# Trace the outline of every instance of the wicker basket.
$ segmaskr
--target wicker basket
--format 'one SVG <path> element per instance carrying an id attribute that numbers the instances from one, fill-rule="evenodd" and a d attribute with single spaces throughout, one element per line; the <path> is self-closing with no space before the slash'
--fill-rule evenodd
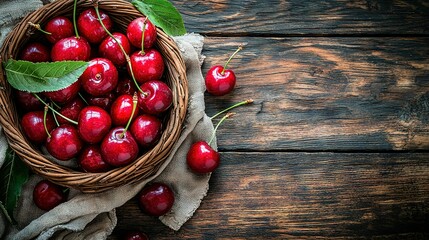
<path id="1" fill-rule="evenodd" d="M 6 79 L 4 69 L 0 68 L 0 121 L 11 147 L 34 172 L 60 185 L 75 188 L 85 192 L 99 192 L 123 185 L 140 181 L 154 175 L 169 155 L 173 146 L 179 137 L 186 114 L 188 99 L 188 91 L 185 65 L 177 46 L 173 40 L 162 31 L 158 29 L 158 38 L 156 46 L 163 56 L 166 66 L 165 80 L 172 90 L 173 96 L 173 104 L 166 117 L 164 124 L 162 137 L 155 146 L 128 166 L 114 169 L 104 173 L 85 173 L 53 163 L 49 160 L 25 138 L 19 123 L 19 119 L 14 102 L 11 96 L 12 90 Z M 42 25 L 52 17 L 62 15 L 71 17 L 74 0 L 58 0 L 42 7 L 24 18 L 7 37 L 1 49 L 0 60 L 3 62 L 10 58 L 16 59 L 19 51 L 30 37 L 37 37 L 39 33 L 28 24 L 28 22 L 38 23 Z M 143 15 L 128 2 L 121 0 L 101 0 L 98 6 L 111 17 L 115 24 L 121 31 L 125 32 L 127 24 Z M 80 0 L 77 5 L 78 12 L 85 8 L 92 7 L 92 0 Z"/>

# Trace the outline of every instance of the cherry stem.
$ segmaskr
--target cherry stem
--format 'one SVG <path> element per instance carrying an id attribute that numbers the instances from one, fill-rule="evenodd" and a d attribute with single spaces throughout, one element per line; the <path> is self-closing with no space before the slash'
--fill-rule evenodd
<path id="1" fill-rule="evenodd" d="M 56 114 L 52 114 L 56 124 L 56 126 L 59 126 L 60 125 L 56 116 Z"/>
<path id="2" fill-rule="evenodd" d="M 35 24 L 31 22 L 28 22 L 28 24 L 41 32 L 48 35 L 49 35 L 53 34 L 49 32 L 42 29 L 40 25 L 41 24 Z"/>
<path id="3" fill-rule="evenodd" d="M 44 115 L 43 120 L 44 128 L 47 134 L 48 138 L 52 137 L 51 136 L 48 130 L 47 125 L 46 123 L 48 110 L 49 110 L 48 105 L 45 105 L 44 110 Z"/>
<path id="4" fill-rule="evenodd" d="M 73 11 L 73 24 L 76 37 L 76 38 L 80 38 L 77 27 L 76 19 L 77 5 L 77 0 L 74 0 Z"/>
<path id="5" fill-rule="evenodd" d="M 237 50 L 233 53 L 225 64 L 221 73 L 222 75 L 224 74 L 227 67 L 229 63 L 232 59 L 239 51 L 243 49 L 243 47 L 244 46 L 240 45 Z"/>
<path id="6" fill-rule="evenodd" d="M 36 94 L 34 92 L 33 95 L 46 106 L 56 114 L 57 114 L 62 117 L 68 121 L 73 124 L 78 125 L 78 122 L 75 121 L 71 119 L 66 117 L 60 113 L 48 104 Z"/>
<path id="7" fill-rule="evenodd" d="M 132 66 L 130 58 L 124 49 L 122 45 L 110 32 L 105 26 L 101 19 L 100 12 L 99 14 L 98 4 L 95 4 L 94 6 L 97 16 L 98 19 L 101 25 L 104 30 L 119 46 L 126 59 L 128 65 L 130 69 L 131 76 L 137 88 L 142 94 L 146 96 L 148 94 L 144 92 L 143 92 L 136 80 L 134 75 Z"/>
<path id="8" fill-rule="evenodd" d="M 0 208 L 4 214 L 4 215 L 8 221 L 9 223 L 13 224 L 13 221 L 6 209 L 1 201 L 0 202 Z"/>
<path id="9" fill-rule="evenodd" d="M 211 120 L 224 113 L 239 106 L 249 104 L 254 102 L 253 99 L 247 99 L 247 100 L 240 102 L 237 103 L 217 113 L 210 118 Z"/>
<path id="10" fill-rule="evenodd" d="M 90 105 L 89 104 L 81 93 L 79 91 L 78 95 L 86 105 Z"/>
<path id="11" fill-rule="evenodd" d="M 144 43 L 145 31 L 147 18 L 147 16 L 143 22 L 142 37 L 141 50 L 141 54 L 145 55 L 143 54 L 145 54 L 144 47 Z"/>
<path id="12" fill-rule="evenodd" d="M 133 98 L 133 106 L 131 115 L 127 123 L 127 124 L 124 129 L 120 136 L 121 140 L 124 137 L 126 132 L 130 125 L 132 121 L 137 107 L 138 99 L 137 93 L 134 93 Z"/>
<path id="13" fill-rule="evenodd" d="M 214 130 L 210 140 L 208 143 L 210 145 L 212 141 L 213 141 L 216 135 L 216 132 L 218 128 L 226 119 L 235 114 L 236 113 L 228 113 L 223 117 L 221 117 L 223 118 L 219 121 Z"/>

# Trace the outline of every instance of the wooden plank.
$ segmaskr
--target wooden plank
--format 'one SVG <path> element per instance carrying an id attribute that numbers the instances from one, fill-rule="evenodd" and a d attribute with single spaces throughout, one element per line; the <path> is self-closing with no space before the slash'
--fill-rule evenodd
<path id="1" fill-rule="evenodd" d="M 298 151 L 361 151 L 420 150 L 429 149 L 429 60 L 429 38 L 272 38 L 239 37 L 235 38 L 206 38 L 204 52 L 207 57 L 203 66 L 203 75 L 212 65 L 223 64 L 239 44 L 248 44 L 228 66 L 237 74 L 237 85 L 235 91 L 219 98 L 208 94 L 205 96 L 207 112 L 210 116 L 236 102 L 253 97 L 255 104 L 234 110 L 238 114 L 218 129 L 219 146 L 221 150 L 230 151 L 242 150 L 247 151 L 287 150 Z"/>
<path id="2" fill-rule="evenodd" d="M 374 34 L 378 35 L 389 34 L 428 34 L 429 8 L 429 3 L 425 1 L 414 0 L 410 1 L 351 1 L 347 0 L 325 1 L 307 1 L 293 0 L 287 1 L 269 0 L 265 1 L 257 0 L 234 1 L 230 0 L 214 0 L 210 1 L 200 0 L 189 1 L 173 0 L 172 2 L 183 15 L 185 25 L 189 32 L 196 32 L 211 35 L 233 36 L 262 35 L 274 35 L 278 36 L 307 34 L 320 35 L 342 34 L 350 35 Z"/>
<path id="3" fill-rule="evenodd" d="M 196 213 L 177 233 L 169 229 L 156 218 L 148 217 L 140 212 L 134 199 L 117 209 L 118 224 L 111 239 L 117 239 L 126 231 L 137 229 L 148 233 L 151 239 L 262 239 L 295 239 L 308 238 L 327 239 L 346 238 L 359 239 L 371 237 L 378 239 L 427 239 L 429 235 L 428 229 L 429 217 L 429 153 L 364 153 L 360 154 L 342 153 L 222 153 L 222 165 L 212 176 L 209 193 Z"/>

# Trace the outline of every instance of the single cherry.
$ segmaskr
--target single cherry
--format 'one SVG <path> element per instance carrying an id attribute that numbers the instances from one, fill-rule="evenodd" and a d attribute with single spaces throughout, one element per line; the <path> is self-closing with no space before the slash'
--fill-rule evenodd
<path id="1" fill-rule="evenodd" d="M 111 130 L 105 137 L 101 143 L 101 153 L 104 160 L 109 164 L 116 167 L 119 167 L 127 165 L 134 161 L 138 156 L 139 150 L 138 146 L 133 136 L 123 127 L 116 127 Z"/>
<path id="2" fill-rule="evenodd" d="M 64 104 L 70 101 L 75 98 L 78 94 L 81 87 L 81 84 L 79 80 L 69 86 L 63 89 L 55 91 L 49 92 L 44 92 L 43 95 L 55 102 L 58 103 Z"/>
<path id="3" fill-rule="evenodd" d="M 74 121 L 77 121 L 80 111 L 86 106 L 82 99 L 80 97 L 76 97 L 63 106 L 61 108 L 59 111 L 61 115 L 58 115 L 57 118 L 58 122 L 61 124 L 69 123 L 69 121 L 61 116 L 64 116 Z"/>
<path id="4" fill-rule="evenodd" d="M 110 116 L 107 111 L 99 107 L 95 106 L 88 106 L 83 108 L 80 113 L 78 119 L 78 124 L 77 128 L 80 136 L 82 140 L 88 143 L 93 144 L 97 143 L 103 140 L 103 139 L 109 131 L 111 127 L 111 120 Z"/>
<path id="5" fill-rule="evenodd" d="M 33 94 L 34 93 L 27 92 L 25 91 L 15 90 L 14 94 L 18 108 L 18 109 L 23 111 L 24 112 L 34 111 L 39 110 L 43 110 L 44 104 L 37 99 Z"/>
<path id="6" fill-rule="evenodd" d="M 139 205 L 142 211 L 150 215 L 155 216 L 160 216 L 165 214 L 170 211 L 174 203 L 175 198 L 174 193 L 168 185 L 161 183 L 157 182 L 143 188 L 139 193 L 137 197 Z"/>
<path id="7" fill-rule="evenodd" d="M 45 24 L 44 31 L 48 32 L 50 34 L 45 34 L 46 39 L 53 44 L 64 38 L 72 37 L 74 33 L 73 23 L 66 17 L 64 16 L 58 16 L 51 19 Z"/>
<path id="8" fill-rule="evenodd" d="M 50 134 L 51 136 L 47 138 L 46 147 L 47 151 L 54 157 L 59 160 L 66 161 L 71 159 L 77 156 L 81 150 L 83 146 L 83 144 L 79 136 L 77 129 L 73 126 L 69 124 L 63 124 L 53 130 Z"/>
<path id="9" fill-rule="evenodd" d="M 89 105 L 97 106 L 109 112 L 112 104 L 115 99 L 116 99 L 116 95 L 112 92 L 104 96 L 98 96 L 100 97 L 92 96 L 90 95 L 86 97 L 86 101 L 87 100 Z"/>
<path id="10" fill-rule="evenodd" d="M 156 117 L 151 115 L 146 114 L 142 114 L 135 119 L 131 125 L 130 129 L 131 133 L 135 138 L 135 139 L 140 146 L 147 149 L 155 145 L 160 138 L 162 133 L 162 124 L 160 120 Z"/>
<path id="11" fill-rule="evenodd" d="M 81 168 L 86 172 L 96 173 L 101 172 L 105 172 L 111 169 L 111 166 L 106 163 L 102 157 L 99 145 L 89 145 L 83 149 L 80 155 L 79 154 L 78 162 Z"/>
<path id="12" fill-rule="evenodd" d="M 81 82 L 82 87 L 85 91 L 93 96 L 102 96 L 106 95 L 110 92 L 115 89 L 118 82 L 118 72 L 116 68 L 111 61 L 105 58 L 96 58 L 89 61 L 89 65 L 80 77 L 79 79 Z"/>
<path id="13" fill-rule="evenodd" d="M 157 36 L 156 27 L 145 17 L 141 17 L 133 20 L 128 26 L 126 32 L 129 40 L 132 45 L 138 48 L 141 48 L 142 44 L 143 29 L 143 25 L 145 25 L 144 38 L 144 47 L 148 49 L 153 47 L 155 42 L 156 42 Z"/>
<path id="14" fill-rule="evenodd" d="M 88 8 L 82 12 L 79 16 L 77 20 L 77 26 L 79 33 L 87 39 L 90 43 L 95 44 L 99 44 L 104 38 L 108 36 L 108 33 L 104 29 L 100 23 L 98 19 L 97 14 L 94 8 Z M 113 23 L 109 16 L 101 10 L 99 10 L 101 20 L 108 31 L 112 30 Z"/>
<path id="15" fill-rule="evenodd" d="M 165 66 L 162 55 L 157 50 L 153 49 L 149 49 L 144 52 L 140 51 L 134 52 L 130 57 L 131 64 L 135 79 L 140 84 L 152 80 L 159 80 L 163 75 L 164 70 Z M 130 73 L 131 70 L 128 65 L 128 72 Z"/>
<path id="16" fill-rule="evenodd" d="M 48 47 L 41 43 L 37 42 L 33 42 L 26 45 L 25 45 L 20 53 L 19 59 L 32 62 L 46 62 L 50 61 L 51 57 L 50 56 L 50 51 Z"/>
<path id="17" fill-rule="evenodd" d="M 33 201 L 37 207 L 43 210 L 48 211 L 52 209 L 62 203 L 66 201 L 67 197 L 66 189 L 47 180 L 40 180 L 35 186 L 33 190 Z"/>
<path id="18" fill-rule="evenodd" d="M 106 58 L 113 62 L 114 65 L 118 67 L 123 66 L 127 63 L 127 61 L 126 57 L 118 44 L 112 37 L 109 36 L 103 40 L 100 44 L 98 49 L 100 57 Z M 127 38 L 124 34 L 117 32 L 116 33 L 112 33 L 113 36 L 121 45 L 126 54 L 129 55 L 131 51 L 131 46 Z"/>
<path id="19" fill-rule="evenodd" d="M 65 60 L 74 61 L 89 61 L 91 54 L 91 48 L 88 42 L 83 37 L 79 37 L 71 36 L 73 37 L 64 38 L 55 43 L 52 48 L 51 53 L 51 57 L 52 61 L 67 61 Z"/>
<path id="20" fill-rule="evenodd" d="M 231 60 L 238 52 L 243 49 L 241 45 L 231 56 L 228 60 L 224 66 L 217 65 L 210 68 L 206 75 L 205 82 L 206 88 L 209 93 L 216 96 L 221 96 L 226 94 L 230 92 L 234 89 L 236 82 L 236 77 L 233 71 L 227 68 L 227 66 Z"/>
<path id="21" fill-rule="evenodd" d="M 47 114 L 45 119 L 45 111 L 33 111 L 27 113 L 22 116 L 21 124 L 23 131 L 29 140 L 34 143 L 39 144 L 44 143 L 48 137 L 48 133 L 52 131 L 55 127 L 55 122 L 51 114 Z M 46 122 L 46 127 L 44 126 Z"/>
<path id="22" fill-rule="evenodd" d="M 144 233 L 140 231 L 130 231 L 132 232 L 128 232 L 125 234 L 123 239 L 126 240 L 149 240 L 148 236 Z"/>
<path id="23" fill-rule="evenodd" d="M 127 77 L 123 77 L 118 83 L 117 87 L 115 91 L 117 95 L 127 94 L 132 95 L 137 91 L 136 85 L 133 83 L 131 79 Z"/>
<path id="24" fill-rule="evenodd" d="M 173 97 L 171 90 L 166 83 L 157 80 L 154 80 L 143 83 L 140 88 L 143 92 L 138 92 L 138 106 L 146 113 L 154 115 L 157 115 L 164 112 L 171 106 Z"/>
<path id="25" fill-rule="evenodd" d="M 137 117 L 138 113 L 138 109 L 135 110 L 133 115 L 133 96 L 131 95 L 125 94 L 118 97 L 117 97 L 115 101 L 113 103 L 110 109 L 110 115 L 112 119 L 113 125 L 118 126 L 125 126 L 128 122 L 130 118 L 134 119 Z"/>

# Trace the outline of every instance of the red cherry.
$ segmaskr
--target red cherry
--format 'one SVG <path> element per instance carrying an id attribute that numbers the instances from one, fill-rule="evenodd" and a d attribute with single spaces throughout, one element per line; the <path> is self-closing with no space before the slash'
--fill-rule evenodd
<path id="1" fill-rule="evenodd" d="M 73 37 L 64 38 L 55 43 L 51 51 L 51 57 L 52 61 L 64 61 L 68 60 L 73 61 L 89 61 L 91 53 L 91 48 L 88 42 L 83 37 L 77 38 L 73 36 Z"/>
<path id="2" fill-rule="evenodd" d="M 124 77 L 119 81 L 115 92 L 116 92 L 117 95 L 124 95 L 122 94 L 134 95 L 135 91 L 136 93 L 137 91 L 136 85 L 132 82 L 130 78 L 126 77 Z"/>
<path id="3" fill-rule="evenodd" d="M 127 165 L 134 161 L 138 156 L 139 150 L 138 146 L 132 135 L 128 131 L 124 131 L 123 126 L 114 128 L 106 135 L 101 144 L 101 153 L 104 160 L 109 164 L 116 167 L 119 167 Z"/>
<path id="4" fill-rule="evenodd" d="M 165 214 L 170 211 L 174 203 L 174 194 L 170 187 L 163 183 L 154 183 L 150 185 L 145 187 L 144 187 L 138 195 L 138 202 L 140 207 L 142 211 L 150 215 L 155 216 L 160 216 Z"/>
<path id="5" fill-rule="evenodd" d="M 78 18 L 77 23 L 78 30 L 81 35 L 88 39 L 89 42 L 93 44 L 99 44 L 104 38 L 108 36 L 107 32 L 103 28 L 98 19 L 96 12 L 94 8 L 88 8 L 81 13 Z M 108 31 L 111 31 L 113 23 L 109 16 L 101 10 L 99 10 L 100 18 Z"/>
<path id="6" fill-rule="evenodd" d="M 206 88 L 209 93 L 216 96 L 221 96 L 226 94 L 230 92 L 234 89 L 236 82 L 236 76 L 232 70 L 227 69 L 228 65 L 232 58 L 244 47 L 240 46 L 230 57 L 225 64 L 225 66 L 214 66 L 210 68 L 206 75 L 205 82 Z"/>
<path id="7" fill-rule="evenodd" d="M 98 52 L 101 57 L 106 58 L 113 62 L 114 65 L 118 67 L 121 66 L 125 65 L 127 62 L 126 57 L 117 43 L 112 37 L 109 36 L 103 40 L 99 46 Z M 127 38 L 124 34 L 120 33 L 112 33 L 116 40 L 120 43 L 127 55 L 129 55 L 131 51 L 131 46 Z"/>
<path id="8" fill-rule="evenodd" d="M 81 82 L 82 87 L 85 91 L 93 96 L 102 96 L 107 94 L 116 88 L 118 80 L 118 72 L 116 68 L 110 60 L 103 58 L 95 58 L 90 61 L 88 66 L 79 79 Z"/>
<path id="9" fill-rule="evenodd" d="M 98 145 L 90 145 L 85 148 L 82 151 L 78 159 L 78 162 L 80 166 L 84 171 L 89 172 L 95 173 L 100 172 L 105 172 L 112 168 L 111 167 L 111 166 L 107 164 L 104 160 L 101 155 L 100 148 Z"/>
<path id="10" fill-rule="evenodd" d="M 133 108 L 133 96 L 126 94 L 119 96 L 113 103 L 110 110 L 110 115 L 112 119 L 113 125 L 118 126 L 125 126 L 128 122 L 132 114 Z M 133 114 L 132 119 L 135 119 L 138 115 L 138 107 Z"/>
<path id="11" fill-rule="evenodd" d="M 48 47 L 42 44 L 37 42 L 26 44 L 20 54 L 19 59 L 32 62 L 46 62 L 50 61 L 51 57 L 50 56 L 50 51 Z"/>
<path id="12" fill-rule="evenodd" d="M 37 207 L 43 210 L 48 211 L 52 209 L 62 203 L 66 201 L 67 195 L 65 192 L 65 188 L 64 188 L 49 181 L 45 180 L 41 180 L 41 181 L 37 183 L 33 190 L 33 201 Z"/>
<path id="13" fill-rule="evenodd" d="M 46 115 L 46 130 L 44 123 L 44 111 L 32 111 L 34 112 L 29 112 L 23 115 L 21 122 L 21 124 L 23 131 L 29 140 L 34 143 L 39 144 L 44 143 L 48 136 L 48 132 L 52 131 L 55 127 L 55 122 L 51 114 Z"/>
<path id="14" fill-rule="evenodd" d="M 162 55 L 158 51 L 154 49 L 148 49 L 143 53 L 140 51 L 133 53 L 130 57 L 131 64 L 136 81 L 140 84 L 152 80 L 158 80 L 162 77 L 164 70 L 165 66 L 164 64 Z M 130 69 L 128 66 L 128 71 L 130 74 Z"/>
<path id="15" fill-rule="evenodd" d="M 40 110 L 43 110 L 44 104 L 37 99 L 32 93 L 24 91 L 15 90 L 15 94 L 14 94 L 16 101 L 19 110 L 23 110 L 25 112 Z"/>
<path id="16" fill-rule="evenodd" d="M 191 145 L 187 155 L 187 163 L 190 169 L 196 173 L 202 174 L 211 172 L 215 170 L 219 166 L 220 160 L 220 154 L 211 148 L 207 142 L 203 141 L 198 141 Z"/>
<path id="17" fill-rule="evenodd" d="M 226 94 L 230 92 L 234 89 L 236 82 L 236 77 L 233 71 L 231 70 L 225 70 L 223 74 L 222 71 L 225 69 L 221 66 L 212 66 L 207 73 L 205 80 L 206 87 L 208 92 L 213 95 L 217 96 L 221 96 Z"/>
<path id="18" fill-rule="evenodd" d="M 108 133 L 111 127 L 111 119 L 108 113 L 103 109 L 99 107 L 95 106 L 88 106 L 83 108 L 80 113 L 78 119 L 78 131 L 80 136 L 84 141 L 88 143 L 93 144 L 97 143 L 103 140 L 104 136 Z"/>
<path id="19" fill-rule="evenodd" d="M 44 92 L 43 95 L 47 97 L 53 101 L 57 103 L 66 103 L 70 101 L 75 98 L 78 95 L 81 85 L 79 80 L 77 81 L 71 85 L 63 89 L 51 92 Z"/>
<path id="20" fill-rule="evenodd" d="M 62 117 L 60 116 L 62 115 L 68 118 L 77 122 L 80 111 L 85 107 L 85 103 L 78 97 L 76 97 L 65 105 L 61 107 L 61 109 L 59 112 L 61 115 L 58 115 L 57 118 L 58 122 L 61 124 L 69 123 L 70 122 Z"/>
<path id="21" fill-rule="evenodd" d="M 131 232 L 127 232 L 124 237 L 124 240 L 149 240 L 148 236 L 144 233 L 139 231 L 135 231 Z"/>
<path id="22" fill-rule="evenodd" d="M 138 97 L 138 105 L 144 112 L 149 114 L 156 115 L 166 111 L 171 105 L 173 96 L 171 90 L 168 85 L 161 81 L 153 80 L 155 81 L 149 81 L 144 83 L 140 87 L 143 92 L 139 92 Z"/>
<path id="23" fill-rule="evenodd" d="M 160 120 L 156 117 L 148 114 L 144 114 L 139 116 L 135 119 L 131 125 L 130 130 L 135 139 L 140 146 L 144 148 L 149 148 L 153 146 L 158 141 L 161 136 L 162 132 L 162 124 Z"/>
<path id="24" fill-rule="evenodd" d="M 144 23 L 145 22 L 144 44 L 144 49 L 148 49 L 152 47 L 156 41 L 157 37 L 156 27 L 145 17 L 141 17 L 136 19 L 135 19 L 131 22 L 130 23 L 127 28 L 127 36 L 129 40 L 132 45 L 138 48 L 142 48 L 142 31 Z"/>
<path id="25" fill-rule="evenodd" d="M 112 92 L 104 96 L 94 97 L 96 96 L 87 96 L 86 99 L 88 101 L 89 105 L 97 106 L 109 112 L 112 104 L 115 99 L 116 99 L 116 95 Z"/>
<path id="26" fill-rule="evenodd" d="M 45 25 L 45 31 L 50 33 L 51 34 L 46 34 L 45 36 L 49 42 L 54 43 L 55 43 L 64 38 L 72 37 L 74 34 L 74 30 L 73 23 L 66 17 L 62 16 L 58 16 L 49 20 Z"/>
<path id="27" fill-rule="evenodd" d="M 48 137 L 46 144 L 46 148 L 49 153 L 54 157 L 59 160 L 66 161 L 71 159 L 77 156 L 81 150 L 83 146 L 83 144 L 79 136 L 77 129 L 73 126 L 69 124 L 63 124 L 56 128 L 50 133 L 51 137 Z"/>

